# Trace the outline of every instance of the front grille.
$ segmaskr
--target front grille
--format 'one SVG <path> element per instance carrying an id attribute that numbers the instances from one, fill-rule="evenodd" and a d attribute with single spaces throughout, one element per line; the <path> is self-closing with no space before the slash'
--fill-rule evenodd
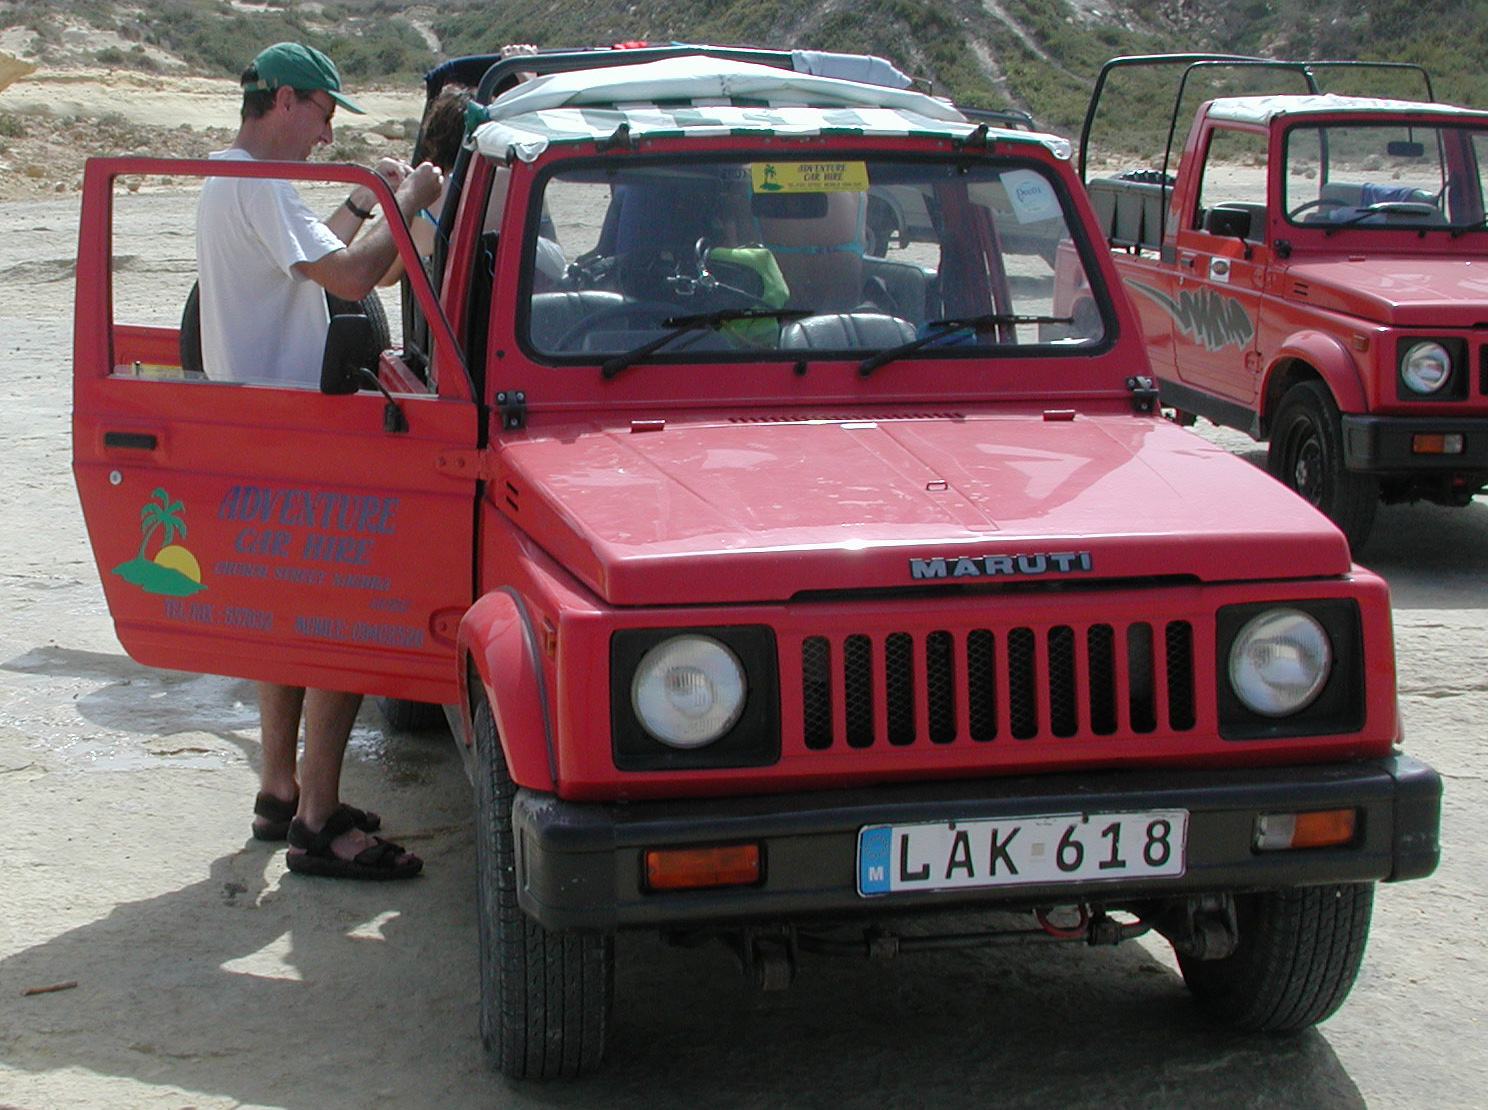
<path id="1" fill-rule="evenodd" d="M 1191 623 L 1179 620 L 1157 625 L 1148 622 L 985 629 L 805 637 L 801 643 L 802 739 L 809 750 L 1014 742 L 1190 731 L 1196 726 L 1194 637 Z"/>

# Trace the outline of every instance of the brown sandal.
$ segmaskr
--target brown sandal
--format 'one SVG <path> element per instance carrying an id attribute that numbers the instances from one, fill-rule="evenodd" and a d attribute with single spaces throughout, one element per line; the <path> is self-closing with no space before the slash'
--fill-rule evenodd
<path id="1" fill-rule="evenodd" d="M 284 841 L 287 837 L 291 823 L 297 811 L 299 798 L 285 802 L 268 792 L 260 792 L 256 795 L 254 807 L 255 820 L 252 825 L 253 838 L 263 841 Z M 378 814 L 347 806 L 353 815 L 355 828 L 370 833 L 380 829 L 382 822 Z"/>
<path id="2" fill-rule="evenodd" d="M 312 876 L 366 880 L 388 880 L 412 878 L 422 870 L 422 860 L 398 845 L 378 837 L 372 837 L 372 844 L 349 861 L 334 855 L 331 845 L 335 839 L 356 827 L 353 807 L 342 805 L 332 812 L 319 832 L 312 831 L 299 817 L 292 819 L 288 832 L 289 850 L 286 856 L 287 867 L 293 872 Z"/>

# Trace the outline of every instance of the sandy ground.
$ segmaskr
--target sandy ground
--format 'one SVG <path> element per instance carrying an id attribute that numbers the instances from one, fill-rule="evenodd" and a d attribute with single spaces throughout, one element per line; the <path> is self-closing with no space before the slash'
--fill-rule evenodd
<path id="1" fill-rule="evenodd" d="M 126 154 L 196 157 L 227 146 L 238 123 L 239 92 L 234 81 L 201 77 L 78 68 L 40 69 L 26 74 L 13 56 L 0 53 L 0 116 L 18 123 L 19 136 L 0 128 L 0 201 L 75 194 L 80 187 L 84 160 L 91 155 Z M 425 101 L 421 86 L 395 89 L 347 89 L 367 111 L 362 117 L 341 109 L 334 119 L 337 158 L 371 163 L 379 153 L 406 157 Z"/>
<path id="2" fill-rule="evenodd" d="M 1482 828 L 1488 641 L 1488 509 L 1387 508 L 1368 559 L 1393 587 L 1407 745 L 1447 778 L 1443 866 L 1432 879 L 1380 889 L 1367 965 L 1348 1005 L 1320 1029 L 1288 1040 L 1227 1037 L 1196 1023 L 1167 953 L 1145 942 L 1103 952 L 1072 948 L 941 953 L 874 965 L 811 960 L 792 992 L 759 996 L 744 984 L 721 949 L 669 950 L 650 938 L 623 938 L 610 1065 L 598 1076 L 573 1085 L 508 1084 L 486 1071 L 475 1030 L 476 966 L 469 788 L 447 736 L 387 736 L 373 711 L 363 712 L 347 764 L 346 795 L 385 814 L 389 828 L 428 861 L 424 878 L 390 886 L 316 883 L 285 873 L 282 853 L 247 836 L 258 748 L 248 684 L 143 668 L 125 657 L 112 633 L 68 470 L 68 378 L 77 197 L 64 188 L 0 206 L 0 728 L 0 1110 L 159 1110 L 555 1107 L 967 1108 L 1126 1107 L 1416 1110 L 1482 1107 L 1488 1083 L 1488 1039 L 1482 995 L 1488 985 Z M 162 206 L 189 225 L 189 205 L 166 197 L 141 207 L 140 236 L 160 235 Z M 155 273 L 169 320 L 182 279 L 179 260 Z M 68 95 L 124 107 L 136 97 L 74 85 Z M 23 80 L 0 94 L 0 111 L 10 111 Z"/>

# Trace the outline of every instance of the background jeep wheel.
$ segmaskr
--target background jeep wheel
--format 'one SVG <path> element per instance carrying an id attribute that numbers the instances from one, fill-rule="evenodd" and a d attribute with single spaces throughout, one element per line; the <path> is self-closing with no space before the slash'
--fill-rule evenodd
<path id="1" fill-rule="evenodd" d="M 414 701 L 398 698 L 378 696 L 375 700 L 390 731 L 397 732 L 426 732 L 445 729 L 447 724 L 442 705 Z"/>
<path id="2" fill-rule="evenodd" d="M 1362 548 L 1371 530 L 1379 501 L 1379 482 L 1370 476 L 1350 472 L 1344 467 L 1339 411 L 1327 389 L 1318 382 L 1306 381 L 1293 386 L 1283 397 L 1272 427 L 1267 465 L 1271 474 L 1299 493 L 1328 516 L 1343 530 L 1355 555 Z"/>
<path id="3" fill-rule="evenodd" d="M 612 936 L 548 931 L 528 918 L 517 904 L 512 804 L 516 788 L 509 775 L 490 706 L 483 699 L 474 709 L 477 880 L 481 971 L 481 1033 L 496 1070 L 513 1079 L 571 1077 L 596 1067 L 604 1054 L 609 1009 L 613 991 L 614 953 Z"/>
<path id="4" fill-rule="evenodd" d="M 1205 961 L 1177 956 L 1186 983 L 1206 1015 L 1237 1030 L 1278 1033 L 1302 1030 L 1327 1018 L 1339 1008 L 1354 983 L 1365 948 L 1372 911 L 1373 883 L 1313 887 L 1235 896 L 1239 939 L 1237 950 L 1225 959 Z"/>

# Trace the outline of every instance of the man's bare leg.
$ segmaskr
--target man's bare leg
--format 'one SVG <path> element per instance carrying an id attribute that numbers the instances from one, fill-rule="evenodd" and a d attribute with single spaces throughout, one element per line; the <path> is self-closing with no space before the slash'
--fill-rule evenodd
<path id="1" fill-rule="evenodd" d="M 306 870 L 313 874 L 329 874 L 323 862 L 310 866 L 315 861 L 327 858 L 318 854 L 306 860 L 310 853 L 322 851 L 297 839 L 296 827 L 308 834 L 318 834 L 340 805 L 339 784 L 345 752 L 363 695 L 309 688 L 304 698 L 305 745 L 299 764 L 300 799 L 298 812 L 290 834 L 289 864 L 292 870 Z M 381 839 L 353 825 L 329 842 L 329 852 L 342 861 L 352 861 L 365 850 L 379 844 Z M 382 855 L 379 862 L 358 864 L 367 870 L 349 877 L 379 877 L 375 872 L 401 868 L 404 874 L 390 877 L 411 877 L 422 866 L 417 857 L 393 847 L 393 855 Z"/>
<path id="2" fill-rule="evenodd" d="M 315 689 L 306 690 L 304 706 L 305 728 L 304 752 L 300 762 L 300 804 L 297 817 L 313 831 L 318 831 L 340 804 L 339 785 L 346 747 L 362 701 L 362 695 Z M 350 859 L 372 844 L 376 838 L 354 827 L 331 842 L 331 850 L 342 859 Z"/>
<path id="3" fill-rule="evenodd" d="M 300 766 L 300 804 L 298 816 L 314 829 L 319 829 L 340 803 L 339 786 L 342 764 L 350 733 L 362 701 L 362 695 L 315 689 L 306 690 L 304 707 L 305 725 L 305 744 Z"/>
<path id="4" fill-rule="evenodd" d="M 261 790 L 285 802 L 293 802 L 298 795 L 297 760 L 298 735 L 305 690 L 301 687 L 260 682 L 257 686 L 261 725 Z"/>

